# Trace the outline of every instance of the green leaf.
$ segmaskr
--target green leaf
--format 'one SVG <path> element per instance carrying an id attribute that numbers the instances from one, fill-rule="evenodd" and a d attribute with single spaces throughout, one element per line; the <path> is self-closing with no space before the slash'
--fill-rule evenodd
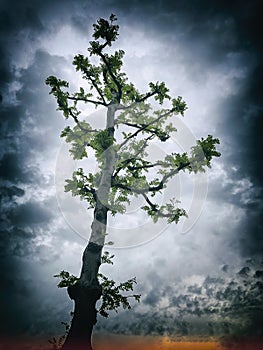
<path id="1" fill-rule="evenodd" d="M 131 304 L 130 306 L 129 298 L 134 298 L 138 303 L 140 300 L 140 294 L 126 295 L 120 292 L 127 292 L 133 290 L 134 284 L 136 284 L 136 278 L 130 279 L 117 285 L 115 281 L 111 280 L 103 274 L 99 273 L 98 276 L 100 280 L 100 283 L 102 287 L 102 301 L 100 307 L 98 311 L 100 315 L 107 318 L 109 315 L 109 311 L 113 311 L 117 312 L 118 308 L 121 307 L 125 309 L 131 309 Z"/>
<path id="2" fill-rule="evenodd" d="M 94 137 L 90 140 L 90 145 L 96 152 L 96 156 L 99 158 L 103 153 L 106 150 L 114 143 L 114 137 L 110 135 L 108 129 L 106 129 L 96 133 Z"/>
<path id="3" fill-rule="evenodd" d="M 113 265 L 113 261 L 112 260 L 114 257 L 114 255 L 109 255 L 111 254 L 107 251 L 106 250 L 101 258 L 101 262 L 104 263 Z"/>
<path id="4" fill-rule="evenodd" d="M 72 275 L 70 275 L 70 273 L 66 271 L 62 270 L 59 274 L 57 274 L 53 276 L 62 280 L 57 284 L 58 288 L 62 288 L 70 286 L 74 284 L 78 281 L 78 278 L 76 276 Z"/>
<path id="5" fill-rule="evenodd" d="M 172 104 L 175 111 L 177 113 L 181 114 L 183 117 L 185 110 L 186 112 L 187 106 L 186 104 L 185 101 L 183 101 L 181 96 L 176 97 L 178 98 L 172 99 Z"/>

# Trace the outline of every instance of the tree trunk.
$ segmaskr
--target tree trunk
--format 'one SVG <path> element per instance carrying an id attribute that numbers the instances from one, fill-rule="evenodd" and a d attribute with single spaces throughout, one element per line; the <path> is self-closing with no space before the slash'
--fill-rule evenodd
<path id="1" fill-rule="evenodd" d="M 80 279 L 75 285 L 68 287 L 68 293 L 70 297 L 75 302 L 74 313 L 71 326 L 66 340 L 62 348 L 64 350 L 92 350 L 91 339 L 93 327 L 96 322 L 96 302 L 101 296 L 102 291 L 97 279 L 92 279 L 98 269 L 100 264 L 101 251 L 102 247 L 93 243 L 89 243 L 82 257 L 86 264 L 89 263 L 89 270 L 84 272 L 85 274 L 90 276 L 90 283 L 84 282 Z"/>
<path id="2" fill-rule="evenodd" d="M 101 174 L 101 178 L 100 183 L 95 195 L 96 203 L 94 211 L 94 217 L 91 229 L 91 236 L 88 244 L 84 251 L 82 261 L 82 268 L 79 280 L 72 286 L 68 287 L 68 292 L 69 296 L 74 302 L 74 313 L 70 329 L 66 339 L 61 350 L 92 350 L 92 346 L 91 341 L 93 328 L 96 322 L 96 303 L 100 298 L 102 294 L 102 290 L 97 276 L 101 260 L 102 249 L 104 245 L 105 241 L 107 222 L 108 202 L 108 198 L 111 186 L 111 180 L 116 162 L 116 151 L 110 146 L 104 153 L 105 159 L 105 164 Z M 114 105 L 109 105 L 107 113 L 107 123 L 106 127 L 108 131 L 109 136 L 114 136 L 114 118 L 116 109 Z"/>

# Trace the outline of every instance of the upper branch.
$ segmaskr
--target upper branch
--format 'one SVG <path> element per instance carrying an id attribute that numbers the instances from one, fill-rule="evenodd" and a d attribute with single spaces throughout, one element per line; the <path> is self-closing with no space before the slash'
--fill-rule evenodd
<path id="1" fill-rule="evenodd" d="M 73 119 L 78 126 L 80 130 L 81 130 L 85 132 L 97 132 L 97 130 L 92 130 L 84 128 L 81 124 L 78 119 L 77 114 L 74 114 L 71 107 L 70 109 L 69 107 L 68 112 L 69 114 Z"/>
<path id="2" fill-rule="evenodd" d="M 135 170 L 143 169 L 152 168 L 157 166 L 161 166 L 162 164 L 162 162 L 157 162 L 155 163 L 151 163 L 139 166 L 127 166 L 128 169 L 132 171 Z"/>
<path id="3" fill-rule="evenodd" d="M 82 71 L 84 72 L 88 79 L 89 79 L 96 90 L 101 98 L 103 102 L 104 103 L 100 103 L 103 104 L 105 106 L 107 106 L 108 105 L 104 97 L 103 93 L 99 87 L 95 80 L 89 72 L 86 67 L 83 67 Z"/>
<path id="4" fill-rule="evenodd" d="M 131 109 L 137 105 L 135 104 L 141 103 L 145 101 L 149 98 L 157 94 L 158 92 L 158 90 L 154 90 L 154 91 L 149 92 L 142 97 L 139 98 L 139 97 L 135 99 L 135 101 L 131 104 L 127 106 L 122 105 L 124 104 L 119 104 L 117 108 L 119 110 L 124 110 Z"/>
<path id="5" fill-rule="evenodd" d="M 122 122 L 123 125 L 125 125 L 133 127 L 139 129 L 145 127 L 146 127 L 145 129 L 141 130 L 152 134 L 152 135 L 156 135 L 162 142 L 166 141 L 169 137 L 169 135 L 168 133 L 157 128 L 153 129 L 154 128 L 148 129 L 146 128 L 151 124 L 136 124 L 128 122 Z M 135 134 L 133 137 L 136 136 Z"/>
<path id="6" fill-rule="evenodd" d="M 160 116 L 156 118 L 152 121 L 147 124 L 145 124 L 138 128 L 138 130 L 129 136 L 121 143 L 119 147 L 121 148 L 122 147 L 131 139 L 137 136 L 140 132 L 145 131 L 149 131 L 149 132 L 153 131 L 154 134 L 156 134 L 156 132 L 154 130 L 147 130 L 148 127 L 154 124 L 163 118 L 164 118 L 176 111 L 176 108 L 173 108 L 171 109 L 165 113 L 160 115 Z M 131 125 L 134 126 L 136 126 L 136 124 Z"/>
<path id="7" fill-rule="evenodd" d="M 169 178 L 173 177 L 175 175 L 180 171 L 190 166 L 190 162 L 185 162 L 187 163 L 182 163 L 180 166 L 175 169 L 172 170 L 168 173 L 164 175 L 158 185 L 154 186 L 150 186 L 146 188 L 138 188 L 126 185 L 117 181 L 113 179 L 112 187 L 120 188 L 132 192 L 139 194 L 142 194 L 150 192 L 156 192 L 163 189 Z"/>
<path id="8" fill-rule="evenodd" d="M 152 211 L 156 213 L 159 217 L 169 217 L 172 215 L 169 213 L 165 213 L 167 214 L 163 213 L 160 209 L 158 209 L 159 206 L 158 205 L 153 203 L 145 193 L 142 193 L 142 195 L 145 199 L 148 204 L 149 204 Z"/>
<path id="9" fill-rule="evenodd" d="M 107 68 L 108 72 L 116 86 L 118 91 L 118 97 L 117 102 L 120 103 L 122 94 L 122 88 L 120 83 L 117 78 L 114 74 L 108 61 L 105 55 L 103 54 L 101 49 L 97 51 L 98 54 L 101 58 L 103 62 Z"/>
<path id="10" fill-rule="evenodd" d="M 78 119 L 78 115 L 81 113 L 77 110 L 77 101 L 80 100 L 85 100 L 87 102 L 103 104 L 104 106 L 104 103 L 91 100 L 85 98 L 83 88 L 80 93 L 76 93 L 79 95 L 77 96 L 69 96 L 68 92 L 63 91 L 63 88 L 67 88 L 69 87 L 69 83 L 54 76 L 49 76 L 46 80 L 46 84 L 50 86 L 51 88 L 50 94 L 54 95 L 57 101 L 58 107 L 59 110 L 63 111 L 63 113 L 66 119 L 70 116 L 72 117 L 75 122 L 79 127 L 82 131 L 86 131 L 90 132 L 92 130 L 87 130 L 83 128 Z M 73 100 L 74 102 L 73 106 L 69 106 L 68 100 Z"/>
<path id="11" fill-rule="evenodd" d="M 142 103 L 146 101 L 149 97 L 155 96 L 155 100 L 156 100 L 160 103 L 158 104 L 163 104 L 164 99 L 166 99 L 170 100 L 172 98 L 168 95 L 169 89 L 166 87 L 164 82 L 158 83 L 160 82 L 154 83 L 150 82 L 152 83 L 149 83 L 150 91 L 144 95 L 136 94 L 134 96 L 134 102 L 127 106 L 120 105 L 117 109 L 123 109 L 123 110 L 132 108 L 138 103 Z"/>
<path id="12" fill-rule="evenodd" d="M 113 175 L 113 177 L 116 177 L 119 172 L 125 168 L 128 164 L 134 160 L 136 160 L 139 155 L 140 155 L 147 145 L 147 142 L 153 138 L 153 135 L 149 135 L 144 141 L 143 144 L 135 154 L 130 158 L 126 159 L 120 163 L 120 164 Z"/>
<path id="13" fill-rule="evenodd" d="M 177 203 L 180 201 L 176 201 L 172 198 L 169 202 L 164 205 L 159 206 L 158 204 L 154 204 L 148 197 L 146 194 L 142 193 L 142 195 L 146 201 L 146 203 L 150 206 L 144 206 L 140 209 L 143 209 L 152 217 L 154 222 L 157 222 L 158 218 L 166 218 L 168 219 L 168 223 L 174 222 L 178 223 L 179 220 L 181 216 L 186 216 L 187 218 L 187 214 L 185 210 L 177 207 Z"/>
<path id="14" fill-rule="evenodd" d="M 71 96 L 66 97 L 70 100 L 77 101 L 81 101 L 91 103 L 96 105 L 100 105 L 107 106 L 107 104 L 103 103 L 105 102 L 91 100 L 91 99 L 84 98 Z"/>

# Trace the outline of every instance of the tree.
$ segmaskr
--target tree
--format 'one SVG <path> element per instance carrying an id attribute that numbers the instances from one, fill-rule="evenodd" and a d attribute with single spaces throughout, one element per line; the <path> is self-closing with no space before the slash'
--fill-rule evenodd
<path id="1" fill-rule="evenodd" d="M 122 70 L 124 51 L 120 50 L 110 53 L 109 49 L 117 38 L 119 27 L 116 23 L 117 17 L 112 14 L 108 20 L 100 18 L 94 26 L 93 38 L 88 49 L 89 57 L 79 54 L 74 57 L 73 64 L 86 82 L 88 89 L 80 87 L 77 93 L 69 93 L 69 83 L 54 76 L 48 77 L 46 81 L 57 101 L 58 109 L 62 111 L 66 119 L 73 118 L 74 127 L 67 126 L 61 134 L 71 145 L 70 151 L 74 159 L 85 159 L 94 151 L 99 170 L 97 173 L 85 173 L 81 167 L 73 173 L 72 179 L 66 180 L 65 191 L 71 191 L 72 195 L 85 200 L 94 211 L 94 215 L 89 242 L 84 251 L 82 261 L 82 268 L 78 279 L 62 272 L 60 276 L 68 287 L 69 297 L 75 301 L 74 317 L 63 349 L 92 349 L 91 338 L 93 327 L 96 322 L 96 303 L 103 296 L 109 296 L 114 285 L 108 282 L 106 290 L 104 275 L 100 284 L 98 271 L 102 260 L 109 260 L 109 256 L 102 253 L 105 242 L 108 214 L 124 213 L 130 201 L 131 196 L 142 196 L 146 202 L 142 208 L 155 222 L 161 217 L 166 218 L 169 223 L 177 223 L 180 217 L 187 215 L 185 209 L 179 208 L 176 198 L 161 206 L 154 199 L 156 194 L 163 191 L 170 179 L 183 170 L 191 173 L 203 172 L 211 163 L 212 158 L 221 155 L 216 149 L 219 140 L 210 136 L 197 141 L 189 153 L 172 153 L 154 163 L 147 159 L 146 149 L 155 139 L 165 143 L 175 129 L 170 118 L 179 115 L 183 116 L 187 107 L 181 96 L 172 99 L 164 82 L 150 82 L 148 92 L 140 93 Z M 105 107 L 107 112 L 105 129 L 96 130 L 86 121 L 80 119 L 81 111 L 81 103 Z M 154 110 L 148 102 L 153 97 L 160 107 Z M 115 301 L 105 298 L 105 307 Z M 130 280 L 130 290 L 135 281 Z M 129 290 L 124 287 L 117 290 Z"/>

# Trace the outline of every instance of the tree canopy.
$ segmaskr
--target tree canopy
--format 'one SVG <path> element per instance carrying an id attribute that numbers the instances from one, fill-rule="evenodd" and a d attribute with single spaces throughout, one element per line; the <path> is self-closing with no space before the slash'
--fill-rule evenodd
<path id="1" fill-rule="evenodd" d="M 173 98 L 169 95 L 169 91 L 164 82 L 150 82 L 147 93 L 140 93 L 130 81 L 122 70 L 124 51 L 119 49 L 112 54 L 104 52 L 106 48 L 111 46 L 118 36 L 119 25 L 115 24 L 117 17 L 111 14 L 109 21 L 101 18 L 94 25 L 93 41 L 90 40 L 89 57 L 79 54 L 74 57 L 73 64 L 76 70 L 82 74 L 82 78 L 88 83 L 89 90 L 80 87 L 78 92 L 72 94 L 68 92 L 69 82 L 51 76 L 45 81 L 51 88 L 50 92 L 57 98 L 58 110 L 62 111 L 66 119 L 72 117 L 76 124 L 73 128 L 68 126 L 60 133 L 71 146 L 70 152 L 74 159 L 88 158 L 90 154 L 90 148 L 94 150 L 99 169 L 98 173 L 91 173 L 85 174 L 82 168 L 77 169 L 73 174 L 72 179 L 66 180 L 65 191 L 71 191 L 73 196 L 78 196 L 89 203 L 89 207 L 94 208 L 96 201 L 96 194 L 100 183 L 101 171 L 105 165 L 106 150 L 112 148 L 115 158 L 114 171 L 112 175 L 107 206 L 112 215 L 119 213 L 125 213 L 125 203 L 129 205 L 130 195 L 142 195 L 147 203 L 141 208 L 156 221 L 161 217 L 166 217 L 169 223 L 178 221 L 180 217 L 187 215 L 184 209 L 178 207 L 177 199 L 173 199 L 168 203 L 160 205 L 152 200 L 155 194 L 165 189 L 169 180 L 181 171 L 196 172 L 204 172 L 206 167 L 210 167 L 212 158 L 221 155 L 216 149 L 219 140 L 210 135 L 197 141 L 197 145 L 193 146 L 190 153 L 175 153 L 167 154 L 163 159 L 153 163 L 147 160 L 147 147 L 152 140 L 158 140 L 164 142 L 169 139 L 171 133 L 176 130 L 171 119 L 179 115 L 183 116 L 187 107 L 181 96 Z M 80 107 L 81 103 L 93 104 L 95 108 L 100 106 L 113 109 L 119 113 L 114 119 L 114 124 L 100 130 L 94 129 L 87 120 L 80 120 L 82 113 Z M 159 109 L 153 110 L 149 101 L 152 96 L 160 105 Z M 154 179 L 148 180 L 147 173 L 154 168 L 156 175 Z M 93 56 L 99 57 L 99 63 L 95 65 L 92 61 Z M 163 104 L 168 101 L 171 106 L 164 108 Z M 116 128 L 118 132 L 118 143 L 116 135 Z"/>
<path id="2" fill-rule="evenodd" d="M 145 204 L 140 207 L 155 223 L 160 218 L 166 218 L 168 223 L 178 223 L 181 216 L 187 216 L 185 209 L 178 207 L 179 200 L 173 197 L 166 203 L 159 204 L 157 194 L 163 192 L 172 178 L 181 172 L 195 173 L 204 172 L 206 168 L 211 166 L 212 158 L 221 156 L 216 147 L 220 141 L 210 135 L 197 141 L 188 152 L 173 152 L 156 161 L 151 161 L 147 153 L 150 145 L 155 142 L 165 143 L 176 130 L 173 120 L 179 116 L 183 116 L 187 108 L 186 103 L 181 96 L 172 97 L 164 82 L 149 82 L 147 92 L 140 92 L 123 71 L 124 50 L 117 50 L 112 53 L 111 46 L 118 39 L 119 27 L 116 23 L 117 17 L 112 14 L 108 20 L 101 18 L 93 26 L 93 38 L 88 49 L 88 55 L 78 54 L 74 57 L 73 63 L 75 70 L 81 74 L 84 84 L 74 93 L 70 92 L 70 83 L 54 76 L 48 77 L 46 81 L 57 101 L 58 108 L 63 114 L 67 121 L 70 117 L 74 122 L 73 126 L 68 124 L 60 134 L 70 145 L 70 153 L 74 159 L 80 160 L 95 156 L 98 170 L 94 172 L 86 172 L 80 167 L 74 171 L 71 178 L 66 180 L 65 190 L 87 202 L 90 208 L 95 210 L 89 242 L 83 254 L 83 265 L 79 279 L 65 271 L 56 276 L 62 278 L 59 287 L 68 286 L 69 297 L 75 300 L 76 304 L 71 331 L 71 341 L 75 341 L 77 336 L 85 336 L 82 323 L 90 324 L 90 336 L 96 320 L 95 303 L 102 296 L 100 314 L 108 317 L 108 310 L 114 310 L 121 305 L 125 308 L 130 307 L 127 297 L 120 293 L 132 290 L 136 279 L 131 279 L 116 286 L 114 282 L 98 272 L 101 262 L 112 263 L 109 253 L 102 254 L 107 228 L 107 215 L 124 214 L 133 196 L 141 196 Z M 106 122 L 104 128 L 96 129 L 83 110 L 83 104 L 93 105 L 95 108 L 104 107 L 106 115 Z M 90 299 L 83 299 L 83 293 L 88 293 Z M 131 296 L 139 301 L 139 295 L 135 294 Z M 86 307 L 89 312 L 83 313 Z M 153 107 L 157 104 L 158 108 Z"/>

